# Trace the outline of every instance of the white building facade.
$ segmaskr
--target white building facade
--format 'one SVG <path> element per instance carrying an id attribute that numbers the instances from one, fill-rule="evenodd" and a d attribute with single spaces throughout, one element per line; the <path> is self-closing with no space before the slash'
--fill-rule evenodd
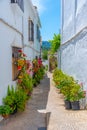
<path id="1" fill-rule="evenodd" d="M 0 74 L 1 72 L 0 81 L 0 104 L 2 104 L 2 99 L 6 94 L 8 85 L 15 85 L 15 81 L 13 78 L 14 73 L 13 70 L 12 65 L 14 54 L 16 58 L 15 51 L 16 53 L 17 49 L 22 49 L 27 56 L 27 60 L 33 60 L 35 57 L 40 55 L 40 49 L 41 45 L 40 40 L 40 28 L 41 26 L 39 16 L 37 10 L 37 8 L 32 4 L 31 0 L 1 0 L 0 3 L 0 42 L 1 46 L 0 57 L 1 60 L 0 65 Z"/>
<path id="2" fill-rule="evenodd" d="M 73 1 L 67 0 L 61 0 L 61 7 L 62 11 L 61 20 L 62 22 L 61 27 L 62 43 L 60 51 L 61 55 L 60 62 L 60 66 L 63 71 L 68 74 L 74 76 L 74 78 L 80 82 L 83 82 L 84 88 L 86 91 L 87 89 L 87 12 L 87 0 L 71 0 Z"/>

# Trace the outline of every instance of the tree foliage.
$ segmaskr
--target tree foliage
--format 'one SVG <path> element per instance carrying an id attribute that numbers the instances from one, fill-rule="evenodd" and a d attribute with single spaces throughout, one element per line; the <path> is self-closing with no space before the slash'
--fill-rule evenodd
<path id="1" fill-rule="evenodd" d="M 58 48 L 59 49 L 61 41 L 61 37 L 60 34 L 54 34 L 53 39 L 48 41 L 51 43 L 51 48 L 50 53 L 53 54 L 56 52 L 57 52 Z"/>
<path id="2" fill-rule="evenodd" d="M 45 48 L 42 52 L 42 58 L 45 60 L 49 59 L 48 58 L 48 50 L 46 49 Z"/>

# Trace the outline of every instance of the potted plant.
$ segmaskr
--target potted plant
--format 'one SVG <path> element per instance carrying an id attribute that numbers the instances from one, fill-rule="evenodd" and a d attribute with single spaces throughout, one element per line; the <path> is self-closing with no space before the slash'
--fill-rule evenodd
<path id="1" fill-rule="evenodd" d="M 0 108 L 0 113 L 4 118 L 8 118 L 11 113 L 12 110 L 11 109 L 9 105 L 1 105 Z"/>
<path id="2" fill-rule="evenodd" d="M 15 95 L 16 91 L 12 85 L 12 87 L 8 86 L 7 94 L 6 97 L 3 98 L 3 103 L 6 105 L 10 106 L 11 110 L 12 108 L 12 113 L 17 112 L 17 106 L 15 100 L 16 95 L 15 97 Z"/>
<path id="3" fill-rule="evenodd" d="M 80 85 L 76 83 L 75 82 L 72 86 L 72 88 L 70 92 L 70 99 L 73 111 L 74 110 L 79 110 L 80 108 L 80 107 L 79 103 L 80 99 L 84 98 L 84 91 L 82 90 Z"/>
<path id="4" fill-rule="evenodd" d="M 63 93 L 65 98 L 64 101 L 66 110 L 67 109 L 71 109 L 72 108 L 71 105 L 70 98 L 70 94 L 72 87 L 73 82 L 74 82 L 72 78 L 73 77 L 66 76 L 66 78 L 64 78 L 60 83 L 61 88 L 60 86 L 61 90 L 61 93 Z"/>

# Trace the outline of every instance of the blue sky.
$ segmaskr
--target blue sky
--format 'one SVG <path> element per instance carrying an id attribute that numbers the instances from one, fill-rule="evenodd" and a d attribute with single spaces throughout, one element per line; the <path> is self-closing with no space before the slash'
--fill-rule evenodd
<path id="1" fill-rule="evenodd" d="M 60 0 L 32 0 L 33 4 L 37 6 L 38 8 L 39 13 L 42 27 L 41 30 L 42 40 L 47 40 L 47 41 L 52 39 L 55 32 L 57 34 L 59 33 L 60 25 Z"/>

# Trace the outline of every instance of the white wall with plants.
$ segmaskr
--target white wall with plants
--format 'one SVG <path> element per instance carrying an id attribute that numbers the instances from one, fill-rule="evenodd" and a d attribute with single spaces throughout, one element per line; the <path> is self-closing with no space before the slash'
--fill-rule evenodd
<path id="1" fill-rule="evenodd" d="M 87 37 L 87 13 L 86 15 L 87 9 L 87 0 L 80 0 L 82 1 L 76 0 L 70 1 L 68 0 L 67 3 L 63 0 L 64 3 L 63 8 L 64 14 L 62 14 L 62 43 L 63 45 L 61 47 L 61 66 L 62 70 L 70 75 L 72 75 L 78 80 L 84 84 L 84 89 L 86 89 L 87 91 L 87 73 L 86 75 L 87 69 Z M 73 15 L 68 15 L 67 11 L 69 14 L 73 13 L 71 14 Z M 71 27 L 72 25 L 72 29 Z M 73 30 L 73 34 L 72 32 Z M 73 23 L 75 24 L 72 24 Z"/>

